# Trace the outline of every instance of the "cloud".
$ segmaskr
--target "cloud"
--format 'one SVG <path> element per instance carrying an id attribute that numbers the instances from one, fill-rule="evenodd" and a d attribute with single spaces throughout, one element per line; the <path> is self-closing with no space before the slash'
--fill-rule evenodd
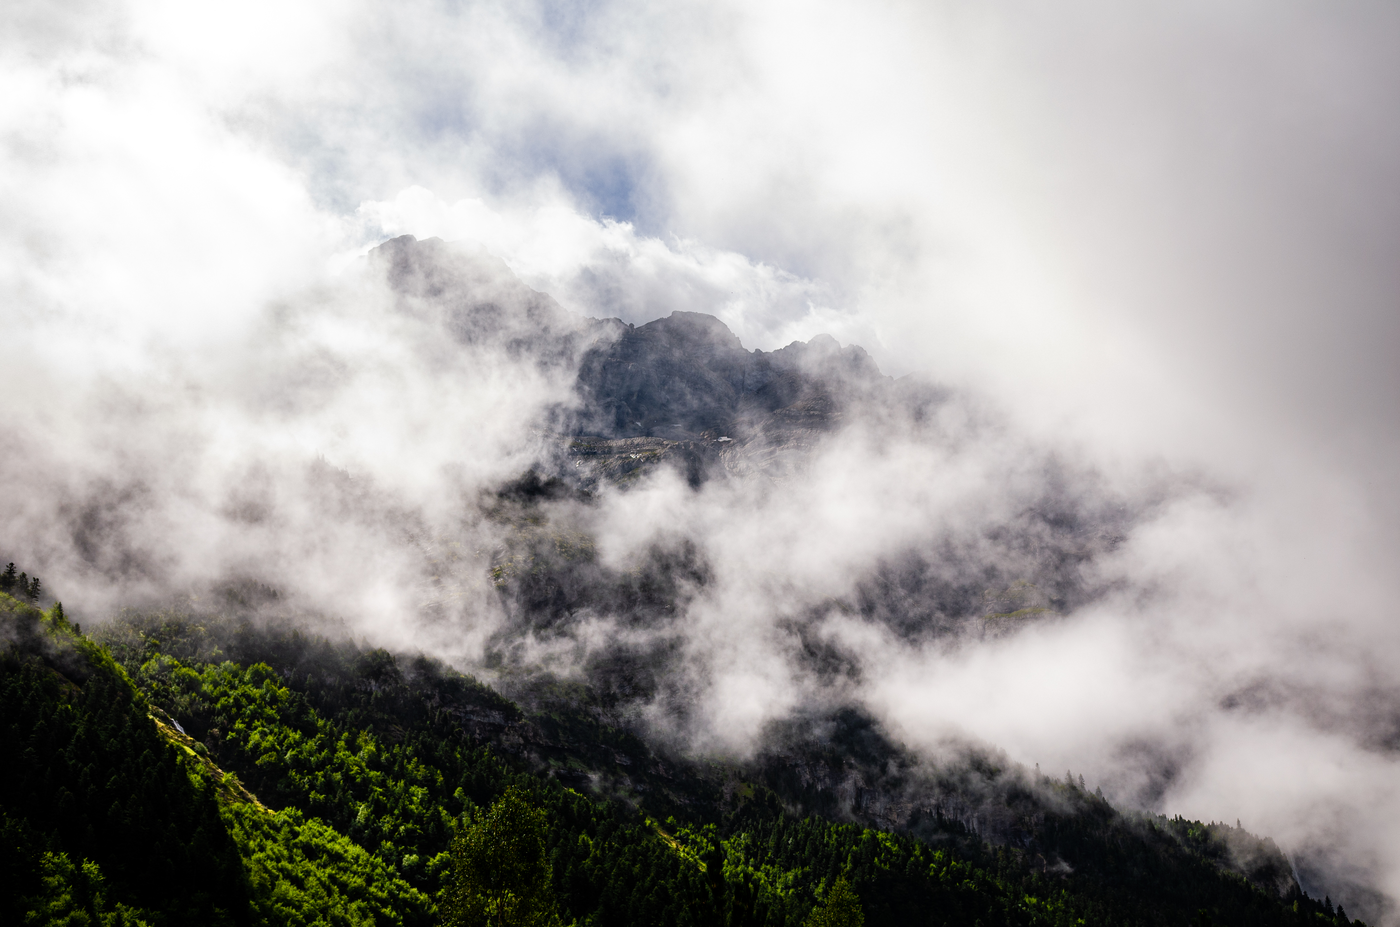
<path id="1" fill-rule="evenodd" d="M 1078 564 L 1062 560 L 1084 537 L 1047 534 L 1039 515 L 1057 495 L 1042 448 L 998 429 L 922 435 L 854 426 L 822 444 L 798 475 L 778 483 L 716 483 L 694 493 L 678 478 L 659 480 L 603 502 L 590 528 L 605 564 L 633 570 L 656 545 L 693 544 L 709 578 L 672 621 L 658 623 L 652 633 L 681 647 L 648 717 L 658 729 L 703 751 L 744 756 L 763 746 L 768 725 L 815 706 L 861 703 L 883 721 L 895 738 L 932 757 L 948 756 L 949 743 L 995 744 L 1014 762 L 1081 773 L 1120 802 L 1215 820 L 1235 820 L 1278 839 L 1314 868 L 1324 859 L 1333 896 L 1378 918 L 1387 908 L 1362 905 L 1358 884 L 1394 892 L 1395 845 L 1385 824 L 1396 812 L 1397 643 L 1389 619 L 1390 575 L 1344 564 L 1350 511 L 1277 512 L 1273 494 L 1238 486 L 1228 493 L 1175 476 L 1116 486 L 1079 471 L 1080 492 L 1061 499 L 1059 512 L 1076 513 L 1093 532 L 1109 528 L 1102 512 L 1127 505 L 1123 540 L 1090 549 Z M 1036 604 L 1013 593 L 1017 577 L 1047 586 L 1056 575 L 1078 577 L 1080 595 L 1048 613 L 994 621 L 988 614 Z M 618 646 L 617 638 L 596 638 L 588 646 L 594 653 Z M 988 605 L 986 595 L 1007 586 L 1008 605 Z M 1280 530 L 1300 517 L 1320 534 Z M 958 605 L 960 581 L 983 599 Z"/>
<path id="2" fill-rule="evenodd" d="M 411 187 L 389 201 L 364 202 L 356 214 L 365 227 L 387 235 L 406 233 L 479 243 L 493 254 L 505 255 L 512 270 L 533 286 L 558 298 L 565 307 L 590 317 L 614 317 L 640 325 L 678 310 L 709 313 L 721 319 L 751 348 L 773 350 L 817 332 L 834 332 L 848 341 L 873 333 L 855 314 L 838 309 L 829 287 L 731 251 L 721 251 L 697 241 L 648 237 L 631 224 L 608 218 L 595 219 L 576 211 L 562 191 L 552 186 L 535 192 L 529 201 L 495 206 L 477 197 L 446 203 L 425 188 Z"/>

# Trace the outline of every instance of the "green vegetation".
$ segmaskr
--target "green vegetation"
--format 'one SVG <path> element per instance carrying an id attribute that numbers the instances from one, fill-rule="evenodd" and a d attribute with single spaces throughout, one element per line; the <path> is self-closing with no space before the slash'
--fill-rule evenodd
<path id="1" fill-rule="evenodd" d="M 150 913 L 133 909 L 119 902 L 109 904 L 105 878 L 96 863 L 86 860 L 76 866 L 66 854 L 45 851 L 40 858 L 38 868 L 39 881 L 38 890 L 24 899 L 27 909 L 23 921 L 26 925 L 37 924 L 90 925 L 97 927 L 149 927 Z"/>
<path id="2" fill-rule="evenodd" d="M 477 821 L 465 821 L 452 843 L 452 877 L 443 892 L 443 923 L 454 927 L 483 924 L 517 927 L 551 927 L 560 923 L 553 883 L 553 868 L 546 852 L 547 819 L 544 813 L 530 805 L 524 791 L 513 785 Z"/>
<path id="3" fill-rule="evenodd" d="M 8 753 L 0 769 L 0 812 L 4 817 L 6 866 L 19 890 L 7 894 L 5 923 L 18 923 L 33 910 L 80 910 L 95 923 L 105 923 L 109 907 L 115 917 L 135 916 L 154 925 L 183 923 L 246 924 L 247 889 L 237 849 L 211 792 L 200 787 L 148 717 L 146 703 L 106 651 L 75 633 L 57 604 L 47 614 L 0 593 L 0 613 L 8 645 L 0 655 L 0 727 Z"/>
<path id="4" fill-rule="evenodd" d="M 295 808 L 269 813 L 246 804 L 234 804 L 227 809 L 231 831 L 242 852 L 250 878 L 255 923 L 293 927 L 353 927 L 398 924 L 428 921 L 432 907 L 428 898 L 407 884 L 391 867 L 317 818 L 307 819 Z"/>
<path id="5" fill-rule="evenodd" d="M 845 878 L 839 878 L 820 906 L 815 908 L 804 924 L 804 927 L 863 927 L 864 917 L 859 898 L 851 888 Z"/>
<path id="6" fill-rule="evenodd" d="M 16 574 L 15 564 L 11 561 L 0 574 L 0 592 L 9 595 L 31 602 L 36 602 L 42 594 L 42 585 L 38 576 L 30 578 L 27 573 Z"/>
<path id="7" fill-rule="evenodd" d="M 1046 814 L 1028 847 L 993 846 L 939 816 L 899 834 L 818 816 L 819 798 L 762 769 L 660 762 L 633 736 L 602 721 L 589 692 L 567 686 L 536 688 L 528 709 L 435 662 L 239 621 L 161 615 L 128 617 L 103 626 L 99 642 L 80 635 L 57 604 L 48 613 L 0 594 L 0 730 L 9 749 L 0 777 L 0 864 L 12 889 L 0 902 L 0 923 L 164 926 L 180 924 L 317 925 L 550 924 L 687 927 L 814 927 L 899 924 L 1068 927 L 1093 924 L 1176 927 L 1199 922 L 1317 927 L 1347 923 L 1342 915 L 1306 896 L 1269 891 L 1268 853 L 1248 879 L 1223 867 L 1248 835 L 1224 826 L 1123 816 L 1072 781 L 1042 785 L 1067 812 Z"/>

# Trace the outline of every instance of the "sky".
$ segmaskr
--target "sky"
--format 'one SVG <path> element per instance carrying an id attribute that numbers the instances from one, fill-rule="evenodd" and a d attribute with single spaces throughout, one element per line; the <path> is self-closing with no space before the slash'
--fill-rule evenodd
<path id="1" fill-rule="evenodd" d="M 1210 492 L 1185 492 L 1103 568 L 1136 591 L 1059 628 L 951 656 L 905 650 L 845 627 L 850 646 L 892 668 L 864 697 L 913 743 L 937 740 L 952 721 L 1022 760 L 1123 778 L 1125 743 L 1169 744 L 1188 770 L 1161 800 L 1166 812 L 1234 819 L 1296 847 L 1327 846 L 1348 876 L 1400 897 L 1400 843 L 1384 824 L 1400 815 L 1400 622 L 1396 622 L 1400 441 L 1400 11 L 1385 2 L 965 3 L 258 3 L 135 2 L 5 3 L 0 18 L 0 304 L 6 420 L 2 543 L 99 608 L 117 606 L 79 566 L 101 558 L 102 532 L 77 540 L 54 525 L 139 525 L 132 569 L 151 589 L 271 555 L 302 564 L 308 591 L 335 597 L 350 564 L 372 561 L 389 577 L 401 552 L 376 543 L 388 523 L 438 520 L 433 499 L 508 476 L 523 459 L 521 423 L 566 386 L 482 352 L 469 366 L 442 355 L 424 319 L 386 317 L 386 294 L 347 296 L 365 251 L 393 235 L 437 236 L 486 250 L 572 311 L 642 323 L 680 308 L 717 314 L 752 348 L 771 349 L 824 332 L 867 349 L 890 375 L 919 373 L 985 398 L 1029 446 L 1051 447 L 1125 487 L 1162 473 Z M 330 540 L 313 536 L 326 504 L 302 485 L 308 459 L 357 475 L 375 513 Z M 835 449 L 814 481 L 776 495 L 760 510 L 798 550 L 812 499 L 847 493 L 860 469 Z M 992 498 L 1016 450 L 999 445 L 975 459 L 968 498 Z M 732 611 L 743 612 L 764 578 L 743 579 L 745 552 L 700 529 L 721 562 L 733 562 Z M 341 605 L 353 615 L 402 607 L 390 582 L 357 586 Z M 877 458 L 892 473 L 948 474 L 947 463 L 918 446 Z M 877 524 L 897 501 L 858 494 L 829 524 Z M 814 562 L 861 564 L 880 551 L 874 539 L 838 553 L 806 548 Z M 797 683 L 770 666 L 733 686 L 769 685 L 779 706 Z M 1239 690 L 1266 694 L 1248 719 L 1209 707 Z M 617 506 L 700 506 L 671 486 Z M 273 527 L 231 529 L 248 507 L 278 508 Z M 796 557 L 761 563 L 788 582 L 810 570 Z M 711 498 L 687 517 L 746 510 L 744 500 Z M 953 504 L 931 494 L 915 511 L 944 519 Z M 1030 713 L 1018 692 L 1057 693 Z M 448 646 L 419 628 L 401 642 Z"/>

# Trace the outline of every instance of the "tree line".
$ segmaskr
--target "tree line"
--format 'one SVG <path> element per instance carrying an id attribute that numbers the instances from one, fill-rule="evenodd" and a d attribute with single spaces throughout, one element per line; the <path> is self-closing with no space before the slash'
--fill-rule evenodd
<path id="1" fill-rule="evenodd" d="M 93 639 L 81 634 L 56 604 L 45 613 L 11 595 L 0 595 L 0 734 L 11 750 L 0 770 L 0 864 L 14 889 L 0 901 L 0 922 L 169 926 L 184 923 L 271 925 L 591 925 L 595 927 L 834 927 L 893 924 L 1029 927 L 1093 924 L 1151 927 L 1221 924 L 1332 927 L 1351 923 L 1340 910 L 1303 896 L 1280 899 L 1225 871 L 1170 833 L 1179 830 L 1208 850 L 1208 840 L 1183 824 L 1110 829 L 1107 802 L 1057 823 L 1059 843 L 1085 862 L 1080 873 L 1048 872 L 1024 851 L 983 844 L 949 824 L 917 838 L 802 813 L 761 782 L 735 781 L 711 795 L 699 779 L 648 780 L 648 791 L 620 794 L 581 785 L 577 764 L 597 755 L 588 743 L 563 758 L 511 751 L 468 731 L 467 716 L 524 717 L 525 712 L 479 682 L 437 664 L 304 634 L 198 616 L 156 615 L 110 622 Z M 627 737 L 554 705 L 549 730 L 627 748 Z"/>
<path id="2" fill-rule="evenodd" d="M 43 593 L 41 581 L 37 575 L 31 578 L 27 573 L 21 572 L 16 575 L 16 565 L 11 561 L 0 575 L 0 593 L 4 593 L 29 602 L 37 602 Z"/>

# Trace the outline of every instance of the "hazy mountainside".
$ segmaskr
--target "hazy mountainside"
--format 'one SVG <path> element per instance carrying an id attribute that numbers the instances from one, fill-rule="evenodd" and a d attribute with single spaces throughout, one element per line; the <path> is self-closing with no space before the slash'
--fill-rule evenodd
<path id="1" fill-rule="evenodd" d="M 4 595 L 3 720 L 17 759 L 5 768 L 5 864 L 16 880 L 7 916 L 26 923 L 426 924 L 475 922 L 487 908 L 517 923 L 758 925 L 883 924 L 1345 924 L 1345 914 L 1303 895 L 1288 861 L 1273 843 L 1234 827 L 1122 812 L 1078 778 L 1023 769 L 989 745 L 952 740 L 934 757 L 893 738 L 862 693 L 897 647 L 964 647 L 1057 620 L 1113 591 L 1098 567 L 1158 500 L 1113 490 L 1095 473 L 1007 435 L 963 396 L 921 382 L 884 377 L 865 351 L 822 336 L 775 351 L 750 351 L 715 317 L 682 311 L 641 326 L 574 316 L 486 255 L 406 236 L 372 250 L 362 268 L 444 383 L 461 367 L 481 367 L 501 408 L 535 416 L 500 433 L 532 436 L 506 451 L 514 477 L 456 484 L 430 505 L 320 459 L 278 484 L 265 461 L 250 465 L 208 519 L 251 551 L 194 586 L 167 585 L 166 607 L 130 609 L 85 638 L 55 604 L 47 613 Z M 159 546 L 103 487 L 75 529 L 94 563 L 153 565 Z M 357 642 L 328 616 L 346 587 L 389 611 L 411 602 L 412 644 L 393 652 Z M 721 681 L 745 659 L 794 693 L 786 706 Z M 343 371 L 325 359 L 285 401 L 317 408 Z M 476 433 L 450 434 L 453 468 L 485 452 Z M 37 580 L 6 572 L 4 592 L 48 602 Z M 754 729 L 732 736 L 723 712 L 737 703 Z M 480 680 L 419 651 L 459 654 Z M 949 485 L 930 487 L 911 475 L 935 465 Z"/>
<path id="2" fill-rule="evenodd" d="M 693 488 L 711 479 L 782 481 L 809 466 L 823 439 L 847 425 L 873 423 L 954 447 L 997 425 L 972 421 L 952 428 L 937 417 L 952 395 L 946 390 L 911 377 L 896 381 L 883 375 L 866 352 L 823 335 L 770 352 L 745 350 L 737 337 L 714 316 L 684 311 L 641 325 L 572 316 L 546 295 L 527 288 L 494 258 L 403 235 L 370 252 L 369 266 L 382 269 L 408 311 L 443 312 L 447 329 L 464 342 L 493 341 L 573 377 L 574 403 L 551 409 L 542 424 L 550 438 L 536 468 L 506 496 L 531 508 L 527 518 L 493 507 L 496 520 L 531 529 L 509 535 L 496 581 L 529 573 L 515 598 L 535 627 L 587 609 L 600 599 L 616 605 L 615 579 L 594 571 L 587 544 L 575 548 L 537 530 L 550 524 L 580 536 L 588 534 L 569 505 L 604 487 L 626 488 L 667 467 L 682 473 Z M 1002 520 L 979 525 L 973 538 L 932 527 L 924 543 L 887 555 L 850 601 L 839 604 L 915 637 L 966 631 L 970 619 L 976 634 L 1003 633 L 1030 619 L 1071 610 L 1096 595 L 1082 567 L 1113 548 L 1148 501 L 1117 498 L 1096 477 L 1047 454 L 1026 461 L 1029 477 L 1005 488 L 1013 502 Z M 659 561 L 690 563 L 681 570 L 693 580 L 705 567 L 683 551 L 656 552 Z M 688 577 L 653 576 L 651 586 L 676 588 Z M 654 603 L 674 613 L 674 602 Z"/>
<path id="3" fill-rule="evenodd" d="M 666 318 L 618 330 L 614 341 L 594 346 L 585 354 L 578 378 L 582 409 L 575 426 L 580 432 L 615 437 L 695 437 L 709 432 L 741 438 L 784 427 L 826 429 L 852 400 L 889 385 L 872 360 L 859 346 L 841 347 L 829 336 L 818 336 L 809 343 L 796 342 L 775 352 L 745 351 L 738 338 L 715 317 L 693 312 L 675 312 Z"/>
<path id="4" fill-rule="evenodd" d="M 781 477 L 820 434 L 832 430 L 855 403 L 883 398 L 936 400 L 940 393 L 883 377 L 871 358 L 859 346 L 842 347 L 825 334 L 772 352 L 745 350 L 736 336 L 714 316 L 681 311 L 637 327 L 615 319 L 583 319 L 567 312 L 548 296 L 523 285 L 498 258 L 404 235 L 371 250 L 366 264 L 395 291 L 400 311 L 441 316 L 447 333 L 464 344 L 488 344 L 574 376 L 575 403 L 553 409 L 543 425 L 559 435 L 584 439 L 561 442 L 573 466 L 565 475 L 589 484 L 633 478 L 661 463 L 680 463 L 693 483 L 721 470 Z"/>
<path id="5" fill-rule="evenodd" d="M 366 265 L 382 275 L 399 298 L 400 311 L 441 314 L 448 332 L 462 343 L 493 343 L 543 364 L 576 362 L 578 405 L 564 425 L 571 433 L 604 437 L 696 439 L 708 433 L 738 439 L 789 427 L 824 429 L 852 403 L 889 387 L 893 381 L 882 375 L 871 358 L 859 346 L 842 347 L 825 334 L 772 352 L 745 350 L 737 337 L 714 316 L 684 311 L 637 327 L 614 319 L 584 319 L 567 312 L 550 297 L 523 285 L 502 262 L 482 253 L 462 250 L 435 239 L 420 241 L 405 235 L 371 250 Z"/>
<path id="6" fill-rule="evenodd" d="M 1348 924 L 1344 915 L 1298 893 L 1276 848 L 1229 827 L 1122 815 L 1072 782 L 1028 781 L 1021 799 L 1031 831 L 1009 844 L 989 844 L 955 821 L 935 813 L 901 835 L 814 815 L 825 791 L 792 784 L 761 761 L 751 764 L 699 763 L 658 755 L 638 739 L 600 720 L 586 693 L 536 684 L 530 709 L 426 658 L 397 656 L 245 619 L 164 615 L 125 618 L 104 626 L 102 637 L 117 660 L 79 634 L 56 607 L 47 614 L 4 597 L 4 725 L 19 760 L 7 763 L 4 814 L 8 917 L 16 923 L 179 923 L 410 924 L 434 922 L 461 867 L 506 852 L 451 842 L 523 802 L 515 816 L 537 814 L 542 856 L 535 867 L 535 896 L 567 923 L 795 925 L 836 904 L 838 879 L 851 886 L 859 913 L 869 924 Z M 868 723 L 848 720 L 809 761 L 837 768 L 889 749 Z M 1232 872 L 1242 859 L 1253 865 L 1248 880 Z M 113 749 L 137 758 L 123 761 L 103 755 Z M 176 857 L 157 866 L 161 845 Z"/>
<path id="7" fill-rule="evenodd" d="M 713 547 L 690 537 L 688 526 L 659 524 L 657 539 L 623 562 L 600 552 L 600 499 L 673 470 L 694 490 L 781 484 L 804 476 L 845 433 L 871 426 L 956 453 L 998 426 L 980 421 L 949 392 L 920 381 L 885 378 L 864 350 L 821 336 L 771 352 L 749 351 L 717 318 L 683 311 L 643 325 L 574 317 L 482 257 L 405 236 L 371 252 L 371 264 L 391 260 L 390 281 L 410 299 L 445 308 L 454 331 L 505 337 L 511 349 L 563 367 L 572 378 L 573 402 L 549 410 L 536 468 L 483 501 L 479 515 L 496 533 L 489 574 L 505 617 L 486 644 L 486 666 L 499 673 L 532 673 L 538 666 L 541 645 L 554 648 L 556 670 L 579 675 L 618 718 L 635 725 L 641 712 L 667 720 L 661 727 L 683 732 L 694 715 L 695 678 L 688 646 L 692 608 L 712 595 L 719 571 Z M 825 632 L 834 618 L 871 622 L 908 641 L 997 637 L 1070 612 L 1103 593 L 1092 564 L 1115 547 L 1151 500 L 1120 498 L 1094 475 L 1031 448 L 997 491 L 1006 496 L 967 524 L 931 520 L 910 543 L 888 548 L 843 596 L 793 602 L 782 622 L 796 644 L 786 657 L 841 703 L 839 689 L 870 671 Z M 432 582 L 445 589 L 467 585 L 447 569 L 435 570 Z"/>

